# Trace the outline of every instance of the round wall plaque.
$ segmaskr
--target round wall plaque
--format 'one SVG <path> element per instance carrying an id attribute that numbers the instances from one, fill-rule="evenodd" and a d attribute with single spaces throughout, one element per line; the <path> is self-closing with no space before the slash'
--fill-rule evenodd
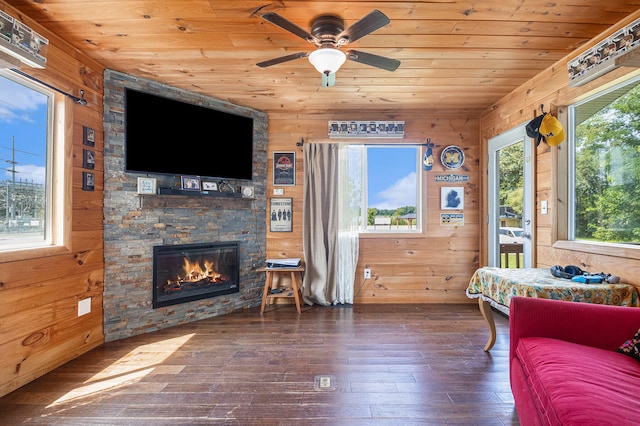
<path id="1" fill-rule="evenodd" d="M 464 154 L 461 148 L 457 146 L 452 145 L 444 148 L 441 154 L 441 161 L 444 166 L 450 169 L 456 169 L 462 166 L 464 162 Z"/>

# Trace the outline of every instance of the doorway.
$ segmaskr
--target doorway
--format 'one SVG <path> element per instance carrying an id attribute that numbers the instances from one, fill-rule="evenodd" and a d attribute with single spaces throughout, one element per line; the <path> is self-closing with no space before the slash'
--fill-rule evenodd
<path id="1" fill-rule="evenodd" d="M 533 167 L 533 141 L 526 135 L 525 124 L 496 136 L 488 141 L 489 158 L 488 163 L 489 176 L 488 195 L 488 266 L 511 268 L 530 268 L 533 264 L 533 221 L 534 217 L 533 188 L 534 184 Z"/>

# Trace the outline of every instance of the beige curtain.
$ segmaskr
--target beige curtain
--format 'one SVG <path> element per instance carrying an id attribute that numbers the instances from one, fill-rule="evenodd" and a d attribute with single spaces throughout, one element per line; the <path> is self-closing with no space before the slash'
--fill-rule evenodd
<path id="1" fill-rule="evenodd" d="M 303 285 L 303 296 L 305 303 L 325 305 L 348 304 L 353 303 L 353 285 L 358 253 L 357 224 L 354 229 L 354 220 L 343 207 L 354 204 L 352 198 L 344 190 L 347 180 L 344 175 L 349 168 L 345 151 L 336 144 L 320 143 L 306 143 L 304 149 L 303 227 L 303 242 L 305 265 L 305 275 Z M 351 193 L 354 189 L 353 185 L 347 185 Z"/>

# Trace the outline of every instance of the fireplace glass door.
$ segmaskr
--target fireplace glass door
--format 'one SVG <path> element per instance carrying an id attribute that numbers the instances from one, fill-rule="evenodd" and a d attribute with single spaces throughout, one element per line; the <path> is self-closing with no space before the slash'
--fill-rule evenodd
<path id="1" fill-rule="evenodd" d="M 239 275 L 238 242 L 217 242 L 215 243 L 154 246 L 153 292 L 153 307 L 155 308 L 232 293 L 239 292 Z"/>

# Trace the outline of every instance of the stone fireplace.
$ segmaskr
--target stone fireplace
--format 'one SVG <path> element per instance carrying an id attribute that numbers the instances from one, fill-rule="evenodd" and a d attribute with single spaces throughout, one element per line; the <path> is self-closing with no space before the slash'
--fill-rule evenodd
<path id="1" fill-rule="evenodd" d="M 104 241 L 98 243 L 104 245 L 104 341 L 112 341 L 169 327 L 227 314 L 236 311 L 260 306 L 265 274 L 256 271 L 265 263 L 267 225 L 266 221 L 267 149 L 267 116 L 262 112 L 238 106 L 142 78 L 130 76 L 113 70 L 104 71 Z M 141 176 L 156 178 L 158 188 L 180 188 L 180 176 L 135 174 L 126 172 L 124 162 L 125 141 L 124 132 L 124 96 L 125 88 L 160 94 L 190 103 L 250 115 L 254 120 L 254 148 L 253 177 L 250 185 L 254 187 L 254 196 L 250 198 L 221 196 L 160 194 L 138 194 L 137 179 Z M 220 275 L 230 276 L 230 280 L 211 277 L 193 283 L 179 282 L 164 289 L 154 302 L 154 247 L 192 246 L 201 249 L 212 242 L 235 245 L 215 263 L 223 262 L 226 269 Z M 200 143 L 233 143 L 233 135 L 213 132 L 199 141 L 189 141 L 195 151 Z M 158 147 L 157 155 L 170 155 L 170 149 L 177 149 L 182 142 L 176 141 Z M 168 255 L 160 262 L 173 268 L 178 259 Z M 229 180 L 229 184 L 238 191 L 248 182 Z M 237 252 L 236 261 L 227 261 L 227 255 Z M 201 253 L 188 256 L 194 261 Z M 181 295 L 174 300 L 173 291 Z"/>
<path id="2" fill-rule="evenodd" d="M 239 292 L 239 271 L 238 248 L 237 242 L 216 243 L 154 246 L 153 254 L 153 293 L 152 306 L 156 308 L 222 295 Z"/>

